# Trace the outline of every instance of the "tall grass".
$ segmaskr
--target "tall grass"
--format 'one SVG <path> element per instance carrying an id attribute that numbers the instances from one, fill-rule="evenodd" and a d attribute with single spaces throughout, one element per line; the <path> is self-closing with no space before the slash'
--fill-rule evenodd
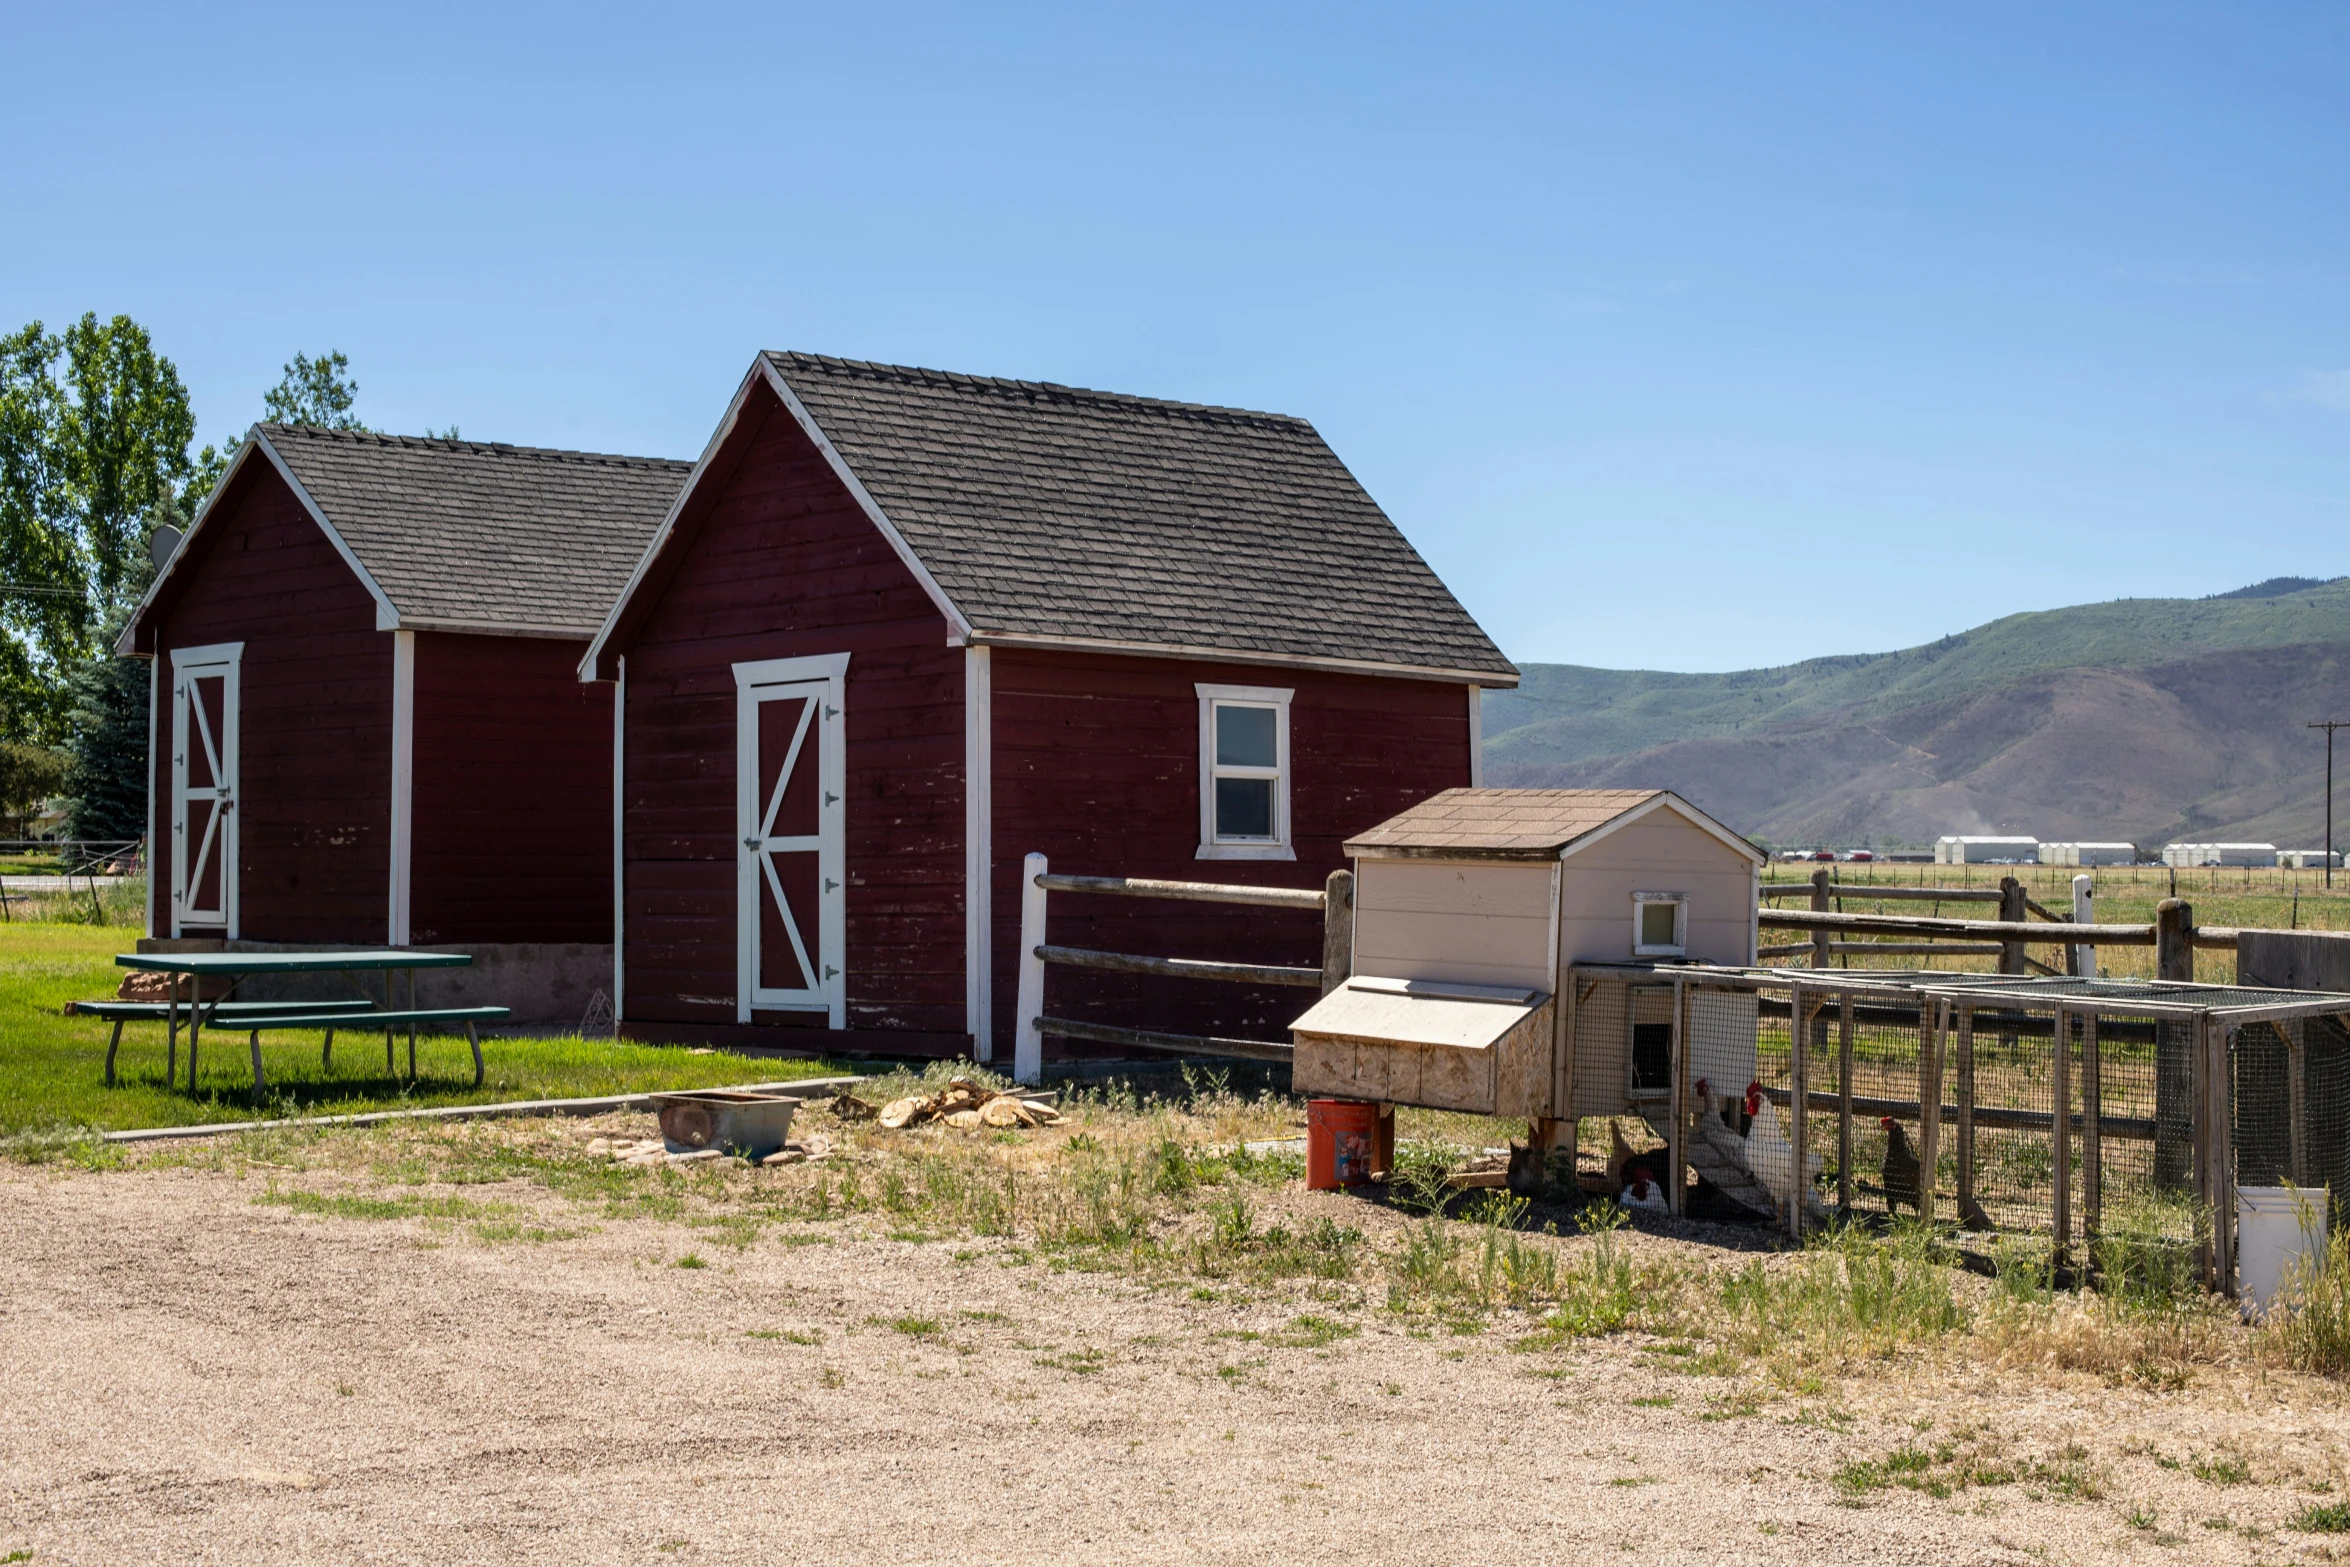
<path id="1" fill-rule="evenodd" d="M 1730 1274 L 1718 1290 L 1727 1340 L 1749 1353 L 1789 1356 L 1805 1361 L 1883 1357 L 1902 1347 L 1946 1336 L 1964 1327 L 1970 1318 L 1953 1289 L 1953 1270 L 1937 1254 L 1930 1229 L 1910 1223 L 1881 1239 L 1854 1225 L 1831 1229 L 1814 1238 L 1792 1262 L 1775 1267 L 1758 1260 Z"/>

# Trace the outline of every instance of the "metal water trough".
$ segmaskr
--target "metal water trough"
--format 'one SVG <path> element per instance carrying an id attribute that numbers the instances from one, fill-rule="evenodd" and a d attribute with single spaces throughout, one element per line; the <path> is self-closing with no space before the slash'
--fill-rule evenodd
<path id="1" fill-rule="evenodd" d="M 789 1127 L 799 1100 L 781 1095 L 731 1090 L 705 1090 L 651 1095 L 663 1136 L 671 1151 L 684 1152 L 716 1148 L 759 1159 L 783 1149 L 787 1143 Z"/>

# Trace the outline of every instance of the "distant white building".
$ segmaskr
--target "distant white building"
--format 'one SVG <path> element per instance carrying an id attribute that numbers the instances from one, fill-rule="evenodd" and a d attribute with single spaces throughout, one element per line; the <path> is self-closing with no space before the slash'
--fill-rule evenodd
<path id="1" fill-rule="evenodd" d="M 2125 842 L 2069 842 L 2065 843 L 2042 843 L 2038 845 L 2038 862 L 2045 866 L 2093 867 L 2127 865 L 2135 863 L 2137 850 L 2134 844 Z"/>
<path id="2" fill-rule="evenodd" d="M 2038 859 L 2039 841 L 2031 837 L 1964 836 L 1946 836 L 1936 839 L 1934 864 L 2003 863 L 2030 863 Z"/>
<path id="3" fill-rule="evenodd" d="M 2229 867 L 2275 867 L 2279 862 L 2278 851 L 2272 843 L 2171 843 L 2163 848 L 2163 864 L 2176 867 L 2224 866 Z"/>
<path id="4" fill-rule="evenodd" d="M 2285 867 L 2299 869 L 2312 869 L 2341 868 L 2343 864 L 2342 852 L 2317 849 L 2279 850 L 2278 862 Z"/>

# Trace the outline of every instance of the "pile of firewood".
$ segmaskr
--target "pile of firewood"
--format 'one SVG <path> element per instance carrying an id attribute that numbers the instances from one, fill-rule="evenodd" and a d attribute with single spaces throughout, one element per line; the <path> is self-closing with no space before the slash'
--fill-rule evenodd
<path id="1" fill-rule="evenodd" d="M 1033 1127 L 1057 1124 L 1064 1118 L 1048 1105 L 1010 1093 L 982 1087 L 969 1079 L 956 1077 L 936 1094 L 911 1096 L 894 1100 L 879 1111 L 879 1126 L 890 1129 L 900 1129 L 937 1120 L 954 1129 Z"/>

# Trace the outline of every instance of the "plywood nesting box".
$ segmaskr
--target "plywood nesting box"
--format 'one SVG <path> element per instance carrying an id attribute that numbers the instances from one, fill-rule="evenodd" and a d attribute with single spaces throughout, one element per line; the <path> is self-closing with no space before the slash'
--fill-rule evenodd
<path id="1" fill-rule="evenodd" d="M 1635 1098 L 1643 1019 L 1670 1027 L 1670 964 L 1690 961 L 1743 967 L 1754 962 L 1759 849 L 1669 791 L 1451 789 L 1347 842 L 1357 873 L 1352 978 L 1295 1022 L 1297 1091 L 1541 1119 L 1620 1112 Z M 1754 1028 L 1752 1015 L 1691 1020 L 1690 1068 L 1733 1093 L 1752 1076 Z M 1561 979 L 1576 964 L 1656 965 L 1657 980 L 1587 979 L 1611 994 L 1560 995 Z"/>

